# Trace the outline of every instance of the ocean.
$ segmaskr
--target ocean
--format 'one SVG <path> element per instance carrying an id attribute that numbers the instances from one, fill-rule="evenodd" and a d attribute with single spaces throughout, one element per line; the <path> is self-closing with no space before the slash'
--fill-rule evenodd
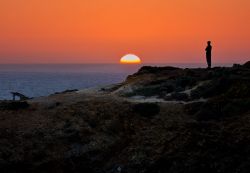
<path id="1" fill-rule="evenodd" d="M 46 96 L 52 94 L 56 92 L 61 92 L 66 90 L 77 89 L 83 89 L 93 87 L 108 85 L 121 82 L 125 80 L 127 76 L 134 73 L 138 71 L 138 69 L 144 65 L 160 66 L 164 66 L 168 65 L 180 67 L 184 68 L 199 67 L 205 67 L 205 64 L 145 64 L 135 65 L 113 64 L 28 64 L 10 65 L 6 65 L 2 64 L 0 67 L 0 100 L 8 100 L 13 98 L 10 92 L 18 92 L 23 94 L 29 97 L 33 97 Z M 224 66 L 230 66 L 230 64 L 224 64 Z"/>

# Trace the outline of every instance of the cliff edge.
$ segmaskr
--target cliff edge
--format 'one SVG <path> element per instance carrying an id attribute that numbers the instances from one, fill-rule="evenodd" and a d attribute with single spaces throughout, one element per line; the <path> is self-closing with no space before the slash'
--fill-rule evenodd
<path id="1" fill-rule="evenodd" d="M 245 173 L 250 170 L 250 69 L 249 62 L 243 65 L 235 65 L 231 67 L 218 67 L 210 69 L 184 69 L 172 67 L 143 67 L 136 73 L 130 76 L 122 83 L 106 87 L 53 94 L 47 97 L 36 98 L 26 101 L 0 101 L 0 171 L 9 173 L 32 172 L 44 173 L 48 172 L 63 173 L 61 172 L 114 173 L 192 173 L 196 172 Z"/>

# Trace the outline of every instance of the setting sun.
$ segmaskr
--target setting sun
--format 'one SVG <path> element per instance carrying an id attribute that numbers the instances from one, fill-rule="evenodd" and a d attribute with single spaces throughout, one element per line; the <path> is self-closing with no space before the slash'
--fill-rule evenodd
<path id="1" fill-rule="evenodd" d="M 124 56 L 120 59 L 120 63 L 125 64 L 137 64 L 141 63 L 141 59 L 137 56 L 133 54 L 128 54 Z"/>

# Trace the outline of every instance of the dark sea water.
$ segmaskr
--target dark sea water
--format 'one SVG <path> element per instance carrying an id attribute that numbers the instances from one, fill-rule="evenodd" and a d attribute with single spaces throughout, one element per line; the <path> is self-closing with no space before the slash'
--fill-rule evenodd
<path id="1" fill-rule="evenodd" d="M 8 99 L 12 99 L 10 92 L 19 92 L 29 97 L 33 97 L 44 96 L 52 94 L 56 92 L 60 92 L 69 89 L 82 89 L 92 87 L 107 85 L 124 81 L 128 75 L 135 73 L 142 65 L 132 65 L 110 64 L 52 64 L 42 65 L 0 65 L 0 100 Z M 160 66 L 164 66 L 168 65 L 187 68 L 194 67 L 204 67 L 204 65 L 198 64 L 143 64 L 145 65 Z M 229 64 L 224 64 L 224 66 L 228 66 Z"/>

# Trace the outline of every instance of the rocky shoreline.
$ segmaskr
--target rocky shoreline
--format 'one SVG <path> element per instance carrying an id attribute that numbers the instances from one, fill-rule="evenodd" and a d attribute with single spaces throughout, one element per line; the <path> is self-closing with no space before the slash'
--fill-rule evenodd
<path id="1" fill-rule="evenodd" d="M 130 76 L 122 83 L 106 87 L 85 90 L 57 93 L 47 97 L 34 98 L 26 101 L 0 101 L 0 170 L 7 173 L 34 172 L 42 173 L 49 172 L 61 173 L 65 172 L 110 173 L 191 173 L 196 172 L 247 173 L 250 169 L 250 61 L 242 65 L 235 65 L 231 67 L 217 67 L 210 69 L 184 69 L 172 67 L 143 67 L 136 73 Z"/>

